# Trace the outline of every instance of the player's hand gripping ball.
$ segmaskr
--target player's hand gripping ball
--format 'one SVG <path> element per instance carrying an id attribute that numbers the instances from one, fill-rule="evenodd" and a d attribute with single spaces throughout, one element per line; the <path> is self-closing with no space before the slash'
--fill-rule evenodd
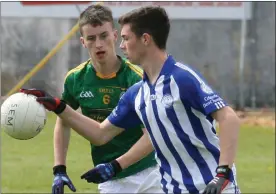
<path id="1" fill-rule="evenodd" d="M 1 107 L 1 127 L 5 132 L 7 134 L 12 137 L 16 139 L 23 140 L 27 140 L 32 138 L 38 135 L 44 127 L 46 123 L 46 117 L 47 119 L 46 110 L 41 104 L 36 101 L 36 97 L 32 95 L 28 95 L 20 92 L 21 93 L 16 93 L 8 97 L 3 103 Z"/>
<path id="2" fill-rule="evenodd" d="M 62 113 L 65 109 L 66 107 L 66 103 L 63 101 L 56 97 L 54 97 L 47 93 L 46 91 L 34 88 L 30 89 L 20 89 L 20 92 L 27 94 L 37 96 L 36 101 L 43 105 L 47 110 L 52 111 L 57 114 L 58 114 Z"/>

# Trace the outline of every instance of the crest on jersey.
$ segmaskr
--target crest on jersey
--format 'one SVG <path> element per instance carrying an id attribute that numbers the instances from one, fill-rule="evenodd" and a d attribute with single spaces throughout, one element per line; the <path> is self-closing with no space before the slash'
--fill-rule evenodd
<path id="1" fill-rule="evenodd" d="M 173 104 L 174 101 L 173 96 L 169 94 L 166 94 L 162 97 L 161 102 L 165 107 L 166 108 L 170 108 Z"/>
<path id="2" fill-rule="evenodd" d="M 212 94 L 213 92 L 213 91 L 208 85 L 203 82 L 201 82 L 200 85 L 201 90 L 207 94 Z"/>

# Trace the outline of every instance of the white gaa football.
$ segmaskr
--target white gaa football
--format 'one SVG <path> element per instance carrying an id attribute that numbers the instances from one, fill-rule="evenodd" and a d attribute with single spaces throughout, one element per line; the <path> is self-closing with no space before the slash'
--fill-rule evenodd
<path id="1" fill-rule="evenodd" d="M 15 93 L 7 98 L 3 103 L 1 107 L 1 128 L 10 136 L 16 139 L 23 140 L 31 139 L 40 133 L 40 131 L 44 128 L 46 121 L 47 116 L 45 108 L 40 104 L 36 101 L 36 97 L 32 95 L 28 95 L 23 93 Z"/>

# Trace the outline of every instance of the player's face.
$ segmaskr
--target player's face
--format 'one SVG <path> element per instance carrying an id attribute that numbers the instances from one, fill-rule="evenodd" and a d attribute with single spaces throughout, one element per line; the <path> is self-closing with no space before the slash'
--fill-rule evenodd
<path id="1" fill-rule="evenodd" d="M 120 45 L 120 47 L 122 50 L 127 59 L 131 62 L 135 64 L 141 64 L 141 62 L 145 53 L 145 47 L 142 42 L 140 38 L 136 38 L 138 37 L 132 32 L 129 24 L 126 24 L 122 26 L 121 33 L 122 41 Z"/>
<path id="2" fill-rule="evenodd" d="M 87 48 L 91 58 L 96 61 L 101 62 L 105 62 L 108 57 L 114 55 L 116 55 L 115 44 L 117 40 L 118 35 L 116 30 L 113 28 L 111 23 L 110 22 L 106 22 L 102 24 L 104 25 L 93 26 L 89 24 L 83 26 L 82 29 L 82 35 L 83 35 L 80 39 L 82 44 L 84 48 Z"/>

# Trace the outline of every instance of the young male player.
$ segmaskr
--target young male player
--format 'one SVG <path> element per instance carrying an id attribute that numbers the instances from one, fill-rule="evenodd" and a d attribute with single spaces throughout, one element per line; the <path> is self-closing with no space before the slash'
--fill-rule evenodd
<path id="1" fill-rule="evenodd" d="M 112 13 L 109 8 L 101 5 L 92 5 L 82 12 L 79 18 L 80 31 L 81 35 L 80 39 L 82 44 L 89 51 L 90 59 L 68 72 L 64 85 L 64 91 L 61 98 L 74 109 L 81 108 L 83 115 L 94 119 L 101 123 L 108 116 L 117 104 L 122 94 L 133 84 L 141 80 L 142 72 L 139 67 L 131 64 L 126 60 L 116 55 L 115 46 L 118 34 L 114 27 Z M 140 124 L 137 124 L 111 140 L 112 139 L 99 138 L 97 142 L 91 141 L 91 153 L 93 162 L 96 167 L 92 172 L 95 178 L 89 182 L 100 183 L 98 188 L 100 193 L 120 193 L 161 192 L 160 181 L 158 177 L 158 170 L 152 146 L 147 133 L 143 133 L 143 129 Z M 63 119 L 57 118 L 54 134 L 54 153 L 55 165 L 53 169 L 55 175 L 51 193 L 58 194 L 63 193 L 64 185 L 68 185 L 72 191 L 76 191 L 75 187 L 66 173 L 66 157 L 70 136 L 70 128 Z M 81 133 L 86 139 L 91 140 L 86 134 Z"/>
<path id="2" fill-rule="evenodd" d="M 157 155 L 157 161 L 160 167 L 162 189 L 166 193 L 201 193 L 208 194 L 231 193 L 240 193 L 236 182 L 234 161 L 236 153 L 240 122 L 236 114 L 216 92 L 210 88 L 202 76 L 190 67 L 174 60 L 172 56 L 166 53 L 166 44 L 170 28 L 170 21 L 164 9 L 160 7 L 143 7 L 124 15 L 118 20 L 122 27 L 121 35 L 123 39 L 121 45 L 125 54 L 130 61 L 141 65 L 144 70 L 143 80 L 129 88 L 120 100 L 117 106 L 109 117 L 101 123 L 83 116 L 72 109 L 62 101 L 43 92 L 39 95 L 35 91 L 29 90 L 24 93 L 38 95 L 37 101 L 43 104 L 48 110 L 52 110 L 78 132 L 89 135 L 96 143 L 98 138 L 104 135 L 106 139 L 111 139 L 131 126 L 143 123 L 146 127 L 149 133 Z M 220 131 L 218 139 L 215 129 L 215 120 L 219 123 Z M 94 177 L 92 173 L 88 172 L 81 177 L 88 180 Z"/>

